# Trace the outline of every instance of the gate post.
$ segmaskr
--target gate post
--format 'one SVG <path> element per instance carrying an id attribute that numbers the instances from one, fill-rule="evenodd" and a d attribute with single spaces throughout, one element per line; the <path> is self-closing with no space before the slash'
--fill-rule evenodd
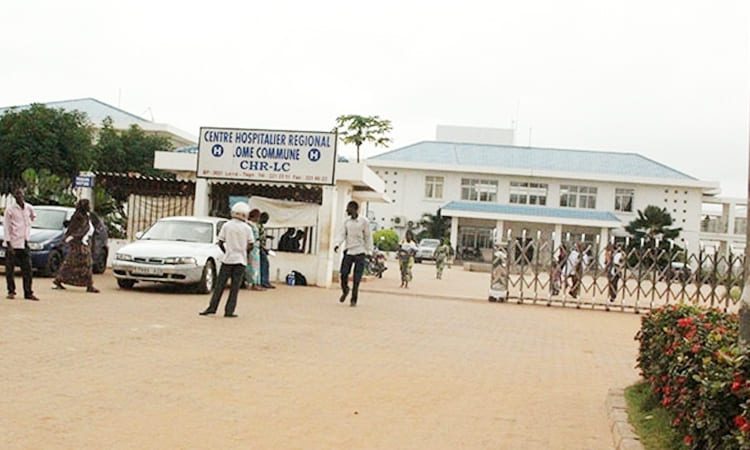
<path id="1" fill-rule="evenodd" d="M 195 216 L 209 216 L 210 190 L 210 186 L 207 179 L 203 178 L 199 178 L 196 180 L 193 212 Z"/>

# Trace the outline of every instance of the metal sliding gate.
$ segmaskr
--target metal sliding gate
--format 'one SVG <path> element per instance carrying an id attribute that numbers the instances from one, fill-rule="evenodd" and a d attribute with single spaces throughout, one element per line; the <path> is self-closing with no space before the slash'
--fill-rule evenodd
<path id="1" fill-rule="evenodd" d="M 737 310 L 744 275 L 744 255 L 731 253 L 722 255 L 702 247 L 698 253 L 690 254 L 683 249 L 657 242 L 651 245 L 634 245 L 630 242 L 621 243 L 621 254 L 615 258 L 617 245 L 568 241 L 556 245 L 550 239 L 521 239 L 509 239 L 502 247 L 507 255 L 503 260 L 504 267 L 495 271 L 505 277 L 509 300 L 521 303 L 559 304 L 579 308 L 630 310 L 636 312 L 675 303 L 687 303 L 720 308 L 726 311 Z M 577 248 L 578 254 L 572 255 Z"/>

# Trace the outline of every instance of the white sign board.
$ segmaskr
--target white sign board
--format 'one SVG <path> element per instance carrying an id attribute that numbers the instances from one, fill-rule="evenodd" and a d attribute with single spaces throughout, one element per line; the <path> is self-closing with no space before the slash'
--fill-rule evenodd
<path id="1" fill-rule="evenodd" d="M 333 185 L 336 160 L 336 133 L 322 132 L 213 128 L 201 127 L 199 136 L 197 177 L 204 178 L 230 179 L 253 181 Z"/>

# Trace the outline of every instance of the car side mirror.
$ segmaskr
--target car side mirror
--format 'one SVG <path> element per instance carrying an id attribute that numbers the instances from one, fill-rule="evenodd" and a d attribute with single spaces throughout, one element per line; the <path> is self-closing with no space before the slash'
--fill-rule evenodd
<path id="1" fill-rule="evenodd" d="M 70 224 L 70 220 L 64 220 L 63 223 L 64 228 L 68 228 Z"/>
<path id="2" fill-rule="evenodd" d="M 140 231 L 136 233 L 135 236 L 136 239 L 139 240 L 143 237 L 144 233 L 141 231 Z"/>

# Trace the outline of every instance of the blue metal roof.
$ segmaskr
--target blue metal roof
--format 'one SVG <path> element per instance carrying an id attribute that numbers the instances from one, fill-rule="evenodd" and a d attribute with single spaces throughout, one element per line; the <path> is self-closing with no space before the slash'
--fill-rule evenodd
<path id="1" fill-rule="evenodd" d="M 424 141 L 378 155 L 368 159 L 376 165 L 378 161 L 434 164 L 454 168 L 458 166 L 485 167 L 495 167 L 499 169 L 522 169 L 624 176 L 689 180 L 697 179 L 636 153 L 626 153 L 499 145 L 474 144 L 433 141 Z"/>
<path id="2" fill-rule="evenodd" d="M 613 222 L 621 222 L 612 212 L 603 211 L 569 208 L 555 208 L 543 206 L 532 206 L 483 202 L 451 201 L 440 209 L 447 210 L 484 213 L 506 215 L 515 215 L 558 218 L 576 220 L 591 220 Z"/>
<path id="3" fill-rule="evenodd" d="M 173 151 L 179 153 L 184 153 L 197 154 L 198 152 L 198 145 L 190 145 L 188 146 L 179 147 Z"/>

